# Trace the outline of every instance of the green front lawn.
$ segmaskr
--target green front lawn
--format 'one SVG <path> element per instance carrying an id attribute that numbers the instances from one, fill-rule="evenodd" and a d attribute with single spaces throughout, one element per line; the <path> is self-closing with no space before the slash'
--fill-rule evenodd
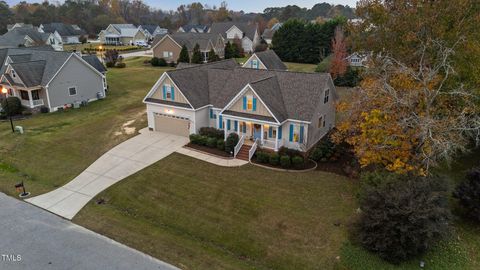
<path id="1" fill-rule="evenodd" d="M 11 195 L 15 193 L 14 184 L 20 181 L 25 181 L 27 189 L 35 195 L 49 191 L 66 183 L 74 178 L 105 152 L 117 144 L 134 135 L 129 127 L 137 130 L 146 126 L 145 107 L 142 103 L 143 98 L 165 69 L 143 66 L 143 58 L 126 59 L 127 69 L 110 69 L 108 73 L 109 91 L 105 100 L 90 103 L 88 107 L 61 113 L 57 113 L 37 115 L 27 120 L 14 122 L 18 125 L 25 127 L 25 135 L 12 135 L 8 122 L 0 122 L 0 191 Z"/>
<path id="2" fill-rule="evenodd" d="M 313 269 L 317 268 L 328 269 L 334 266 L 342 244 L 346 239 L 346 224 L 355 211 L 354 184 L 349 179 L 333 174 L 316 171 L 304 174 L 275 172 L 250 165 L 238 168 L 224 168 L 178 154 L 174 154 L 112 187 L 96 197 L 105 199 L 107 203 L 98 205 L 94 199 L 73 221 L 184 269 Z"/>

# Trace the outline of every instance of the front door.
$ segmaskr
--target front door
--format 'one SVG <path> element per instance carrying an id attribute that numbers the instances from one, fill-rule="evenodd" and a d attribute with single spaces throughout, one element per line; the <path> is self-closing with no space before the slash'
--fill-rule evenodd
<path id="1" fill-rule="evenodd" d="M 254 124 L 253 127 L 253 135 L 254 139 L 261 139 L 261 126 L 256 124 Z"/>

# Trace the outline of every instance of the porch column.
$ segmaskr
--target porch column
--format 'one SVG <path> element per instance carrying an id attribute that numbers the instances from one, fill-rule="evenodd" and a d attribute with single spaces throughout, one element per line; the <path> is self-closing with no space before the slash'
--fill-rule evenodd
<path id="1" fill-rule="evenodd" d="M 222 117 L 222 123 L 224 131 L 224 140 L 226 140 L 228 135 L 227 132 L 227 127 L 226 123 L 227 121 L 226 119 Z"/>
<path id="2" fill-rule="evenodd" d="M 31 91 L 27 91 L 28 93 L 29 99 L 30 107 L 33 108 L 33 100 Z"/>
<path id="3" fill-rule="evenodd" d="M 278 150 L 278 146 L 279 134 L 279 128 L 277 125 L 276 129 L 276 133 L 275 148 L 275 152 L 279 151 Z"/>
<path id="4" fill-rule="evenodd" d="M 264 126 L 265 125 L 261 124 L 261 142 L 262 146 L 264 142 Z"/>

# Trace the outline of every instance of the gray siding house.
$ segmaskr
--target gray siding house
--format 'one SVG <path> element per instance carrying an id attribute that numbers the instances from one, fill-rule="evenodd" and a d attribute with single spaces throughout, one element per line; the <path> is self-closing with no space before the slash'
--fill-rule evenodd
<path id="1" fill-rule="evenodd" d="M 104 67 L 100 63 L 96 63 L 93 58 L 88 58 L 88 62 L 76 53 L 63 52 L 44 50 L 33 50 L 26 48 L 18 49 L 0 49 L 0 59 L 2 66 L 0 69 L 1 74 L 0 85 L 8 90 L 8 95 L 18 97 L 21 101 L 22 105 L 32 110 L 38 110 L 42 107 L 47 107 L 52 112 L 64 107 L 80 103 L 93 101 L 105 97 L 106 88 L 105 71 Z M 89 63 L 95 63 L 95 66 Z M 103 68 L 99 70 L 101 65 Z"/>
<path id="2" fill-rule="evenodd" d="M 282 147 L 306 152 L 310 149 L 335 126 L 335 87 L 329 73 L 308 73 L 246 68 L 239 67 L 233 59 L 201 65 L 186 66 L 163 74 L 144 99 L 147 108 L 148 126 L 153 130 L 184 136 L 197 133 L 203 127 L 213 127 L 224 131 L 225 138 L 231 133 L 238 133 L 241 145 L 260 147 L 277 151 Z"/>

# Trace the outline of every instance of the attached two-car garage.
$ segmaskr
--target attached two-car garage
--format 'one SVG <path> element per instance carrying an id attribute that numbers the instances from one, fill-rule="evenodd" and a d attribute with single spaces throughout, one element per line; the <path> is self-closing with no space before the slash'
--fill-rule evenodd
<path id="1" fill-rule="evenodd" d="M 172 134 L 180 136 L 184 136 L 188 137 L 190 133 L 190 119 L 173 115 L 162 114 L 158 113 L 154 113 L 155 131 L 163 132 Z"/>

